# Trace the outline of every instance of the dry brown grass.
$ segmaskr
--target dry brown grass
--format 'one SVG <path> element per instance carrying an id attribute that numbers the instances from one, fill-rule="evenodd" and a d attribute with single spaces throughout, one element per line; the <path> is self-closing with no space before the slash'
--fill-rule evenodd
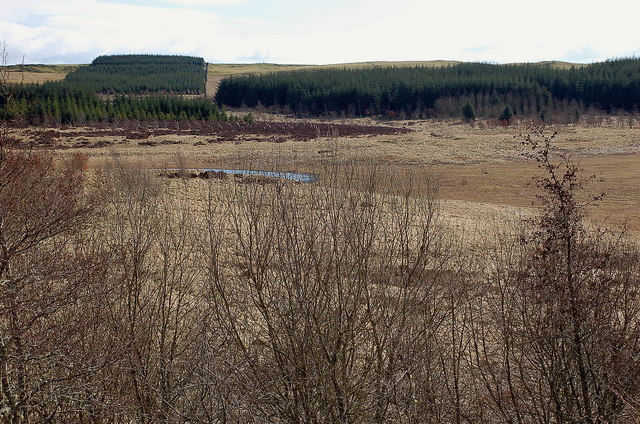
<path id="1" fill-rule="evenodd" d="M 453 65 L 461 62 L 453 61 L 436 60 L 434 61 L 392 61 L 388 62 L 380 61 L 333 64 L 323 65 L 297 64 L 287 65 L 266 63 L 244 64 L 209 64 L 208 69 L 209 76 L 223 76 L 247 74 L 263 74 L 276 72 L 291 71 L 309 69 L 334 68 L 359 69 L 374 67 L 390 67 L 413 66 L 436 67 Z"/>
<path id="2" fill-rule="evenodd" d="M 60 81 L 64 79 L 67 73 L 49 72 L 11 72 L 9 75 L 9 83 L 42 83 L 52 81 Z"/>
<path id="3" fill-rule="evenodd" d="M 523 158 L 519 138 L 522 128 L 493 126 L 480 123 L 473 126 L 452 122 L 430 121 L 406 121 L 376 122 L 370 119 L 332 121 L 407 127 L 413 129 L 410 133 L 397 135 L 346 137 L 336 134 L 326 134 L 309 141 L 274 142 L 257 134 L 248 134 L 232 142 L 209 143 L 213 136 L 177 135 L 150 137 L 151 145 L 140 145 L 141 140 L 131 140 L 124 137 L 65 137 L 66 130 L 61 131 L 57 147 L 63 147 L 59 154 L 83 153 L 91 158 L 90 167 L 102 167 L 115 153 L 124 161 L 144 161 L 152 168 L 181 165 L 196 168 L 242 168 L 287 171 L 312 171 L 329 158 L 351 159 L 363 164 L 383 163 L 387 172 L 412 171 L 417 174 L 435 175 L 439 182 L 441 199 L 450 200 L 456 216 L 456 207 L 464 214 L 471 214 L 481 219 L 486 210 L 503 210 L 512 215 L 516 207 L 526 211 L 535 204 L 536 189 L 531 178 L 537 171 L 535 164 Z M 595 220 L 617 226 L 626 225 L 635 232 L 640 231 L 640 129 L 617 126 L 594 128 L 582 126 L 558 126 L 557 144 L 560 153 L 569 155 L 581 164 L 585 176 L 593 174 L 597 176 L 587 185 L 587 192 L 593 194 L 606 193 L 605 199 L 592 212 Z M 292 121 L 296 119 L 271 115 L 257 115 L 260 120 Z M 105 141 L 111 142 L 108 147 L 77 147 L 79 142 L 92 146 Z"/>
<path id="4" fill-rule="evenodd" d="M 299 64 L 293 64 L 289 65 L 266 63 L 240 64 L 209 64 L 208 71 L 209 75 L 220 76 L 247 74 L 262 74 L 276 72 L 310 69 L 333 68 L 358 69 L 377 67 L 439 67 L 455 65 L 461 63 L 460 61 L 444 60 L 432 60 L 430 61 L 376 61 L 344 63 L 321 65 Z M 548 65 L 559 68 L 566 69 L 576 66 L 586 66 L 583 64 L 575 64 L 566 62 L 554 61 L 540 62 L 541 65 Z"/>
<path id="5" fill-rule="evenodd" d="M 59 81 L 65 78 L 68 73 L 83 65 L 13 65 L 7 67 L 8 73 L 8 82 L 13 83 L 41 83 L 51 81 Z"/>

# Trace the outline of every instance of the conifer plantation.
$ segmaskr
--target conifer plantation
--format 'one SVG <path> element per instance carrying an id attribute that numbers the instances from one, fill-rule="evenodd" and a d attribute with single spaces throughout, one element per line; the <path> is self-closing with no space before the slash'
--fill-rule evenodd
<path id="1" fill-rule="evenodd" d="M 463 107 L 470 104 L 479 118 L 498 118 L 507 106 L 516 115 L 544 118 L 558 112 L 580 114 L 590 108 L 610 113 L 621 111 L 630 112 L 637 111 L 640 97 L 640 60 L 632 58 L 615 60 L 564 69 L 547 64 L 517 64 L 501 65 L 482 63 L 465 63 L 444 67 L 381 67 L 361 69 L 329 69 L 303 70 L 268 74 L 230 77 L 222 81 L 216 96 L 218 103 L 234 107 L 252 107 L 260 105 L 306 115 L 338 114 L 352 116 L 385 115 L 411 117 L 463 117 Z"/>
<path id="2" fill-rule="evenodd" d="M 101 98 L 95 93 L 87 90 L 75 88 L 64 83 L 32 84 L 16 87 L 15 101 L 6 107 L 6 115 L 9 120 L 23 119 L 26 124 L 33 125 L 47 124 L 56 125 L 82 124 L 88 122 L 110 122 L 123 119 L 154 120 L 207 120 L 218 121 L 227 119 L 225 114 L 210 101 L 204 98 L 187 98 L 162 95 L 140 96 L 117 96 L 110 100 Z M 4 114 L 4 104 L 0 108 Z"/>
<path id="3" fill-rule="evenodd" d="M 91 65 L 79 68 L 66 76 L 65 82 L 75 87 L 106 94 L 143 94 L 151 92 L 163 92 L 179 94 L 202 94 L 204 90 L 206 64 L 203 58 L 183 56 L 139 55 L 114 55 L 112 56 L 101 56 L 95 59 Z"/>
<path id="4" fill-rule="evenodd" d="M 10 120 L 19 120 L 29 125 L 82 125 L 88 122 L 111 122 L 124 119 L 141 120 L 196 120 L 225 121 L 228 117 L 212 102 L 202 97 L 190 98 L 176 95 L 200 95 L 204 89 L 206 67 L 203 58 L 183 56 L 128 55 L 124 56 L 100 56 L 90 65 L 81 67 L 67 75 L 64 81 L 39 84 L 22 84 L 11 87 L 12 102 L 7 102 L 5 97 L 0 97 L 0 114 Z M 110 97 L 100 96 L 108 93 Z"/>

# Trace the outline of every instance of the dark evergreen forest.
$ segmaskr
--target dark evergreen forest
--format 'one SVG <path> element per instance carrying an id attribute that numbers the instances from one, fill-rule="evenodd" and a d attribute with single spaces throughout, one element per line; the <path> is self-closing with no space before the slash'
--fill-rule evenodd
<path id="1" fill-rule="evenodd" d="M 514 115 L 545 117 L 558 113 L 570 113 L 578 115 L 591 108 L 609 113 L 637 111 L 640 103 L 640 58 L 613 60 L 565 69 L 546 64 L 517 64 L 503 65 L 480 63 L 465 63 L 444 67 L 380 67 L 365 69 L 331 69 L 305 70 L 258 75 L 228 77 L 222 81 L 216 95 L 217 102 L 232 107 L 249 107 L 262 106 L 307 115 L 339 114 L 349 116 L 383 115 L 388 116 L 420 117 L 439 116 L 498 118 L 508 109 Z"/>
<path id="2" fill-rule="evenodd" d="M 0 114 L 8 120 L 21 120 L 26 124 L 34 125 L 47 124 L 64 124 L 81 125 L 87 122 L 101 122 L 125 119 L 156 120 L 209 120 L 214 121 L 227 120 L 227 116 L 210 99 L 200 98 L 187 98 L 166 95 L 134 96 L 119 95 L 111 99 L 102 99 L 94 92 L 76 88 L 64 83 L 53 83 L 13 86 L 13 99 L 5 109 L 5 98 L 0 98 Z"/>
<path id="3" fill-rule="evenodd" d="M 48 125 L 65 124 L 80 125 L 90 122 L 111 122 L 124 119 L 149 120 L 207 120 L 214 121 L 227 120 L 227 116 L 211 101 L 202 97 L 190 98 L 175 96 L 168 94 L 198 94 L 204 89 L 206 64 L 202 58 L 175 56 L 129 55 L 125 56 L 100 56 L 89 65 L 70 73 L 63 81 L 40 84 L 28 84 L 10 85 L 6 94 L 0 96 L 0 113 L 3 118 L 31 125 Z M 107 98 L 98 94 L 111 94 Z"/>
<path id="4" fill-rule="evenodd" d="M 93 61 L 91 65 L 81 67 L 66 76 L 65 82 L 79 88 L 107 94 L 145 94 L 151 92 L 163 92 L 181 94 L 203 94 L 206 72 L 206 64 L 203 58 L 183 56 L 139 55 L 115 55 L 113 56 L 100 56 Z"/>

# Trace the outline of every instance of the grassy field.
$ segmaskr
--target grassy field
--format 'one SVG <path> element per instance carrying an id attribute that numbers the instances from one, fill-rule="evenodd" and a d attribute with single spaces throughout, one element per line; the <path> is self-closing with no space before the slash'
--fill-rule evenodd
<path id="1" fill-rule="evenodd" d="M 0 306 L 0 322 L 10 324 L 11 336 L 3 338 L 0 422 L 246 422 L 354 422 L 632 422 L 640 409 L 640 253 L 640 114 L 582 115 L 580 124 L 543 127 L 514 115 L 511 121 L 403 120 L 376 118 L 304 118 L 238 109 L 228 112 L 234 119 L 215 121 L 111 119 L 80 126 L 27 127 L 6 118 L 0 128 Z M 208 171 L 204 168 L 315 173 L 312 184 L 277 181 L 272 177 Z M 585 191 L 576 189 L 574 174 L 551 166 L 553 178 L 539 169 L 531 155 L 545 165 L 567 156 L 580 165 Z M 223 66 L 208 78 L 212 85 L 227 72 L 277 72 L 287 66 Z M 64 68 L 32 68 L 19 77 L 37 82 L 64 77 Z M 595 231 L 572 200 L 584 203 L 603 193 L 606 197 L 588 210 L 587 219 L 615 231 Z M 540 200 L 534 176 L 546 177 L 547 196 Z"/>
<path id="2" fill-rule="evenodd" d="M 247 64 L 209 64 L 208 69 L 209 76 L 226 76 L 244 74 L 262 74 L 276 72 L 301 70 L 303 69 L 334 68 L 359 69 L 373 67 L 381 67 L 394 66 L 398 67 L 405 66 L 417 66 L 432 67 L 453 65 L 460 62 L 455 61 L 407 61 L 385 62 L 364 62 L 337 64 L 321 65 L 308 65 L 298 64 L 286 65 L 265 63 Z"/>
<path id="3" fill-rule="evenodd" d="M 353 160 L 363 166 L 378 164 L 384 172 L 395 173 L 410 171 L 417 176 L 427 176 L 438 181 L 440 198 L 450 203 L 446 214 L 463 219 L 482 220 L 498 211 L 530 213 L 535 207 L 537 189 L 531 178 L 538 172 L 535 163 L 522 156 L 521 133 L 527 129 L 521 126 L 502 127 L 480 122 L 470 125 L 452 121 L 400 121 L 378 122 L 371 119 L 317 120 L 299 120 L 282 116 L 257 114 L 255 119 L 267 122 L 306 122 L 331 125 L 304 139 L 288 135 L 259 134 L 249 126 L 235 135 L 223 139 L 214 134 L 198 135 L 184 122 L 179 130 L 158 134 L 133 128 L 126 131 L 97 130 L 84 132 L 77 129 L 53 130 L 49 143 L 59 149 L 60 154 L 84 153 L 90 157 L 90 167 L 101 168 L 116 154 L 123 160 L 153 168 L 182 166 L 190 168 L 245 168 L 280 171 L 314 171 L 329 159 Z M 595 221 L 618 227 L 625 225 L 634 232 L 640 231 L 640 126 L 633 127 L 617 125 L 594 127 L 568 125 L 555 127 L 557 154 L 568 155 L 582 167 L 584 177 L 595 176 L 586 186 L 585 193 L 592 195 L 605 193 L 605 199 L 591 212 Z M 344 136 L 340 134 L 340 125 L 345 123 L 410 129 L 398 134 Z M 37 130 L 28 130 L 24 137 L 38 138 Z"/>
<path id="4" fill-rule="evenodd" d="M 16 83 L 24 82 L 25 83 L 41 83 L 51 81 L 59 81 L 65 78 L 68 73 L 83 65 L 45 65 L 37 64 L 35 65 L 14 65 L 8 67 L 9 75 L 9 82 Z"/>
<path id="5" fill-rule="evenodd" d="M 375 67 L 435 67 L 450 66 L 462 63 L 458 61 L 436 60 L 430 61 L 380 61 L 360 62 L 336 64 L 320 65 L 315 65 L 295 64 L 287 65 L 266 63 L 244 64 L 208 64 L 208 74 L 211 76 L 227 76 L 243 74 L 264 74 L 273 72 L 292 71 L 306 69 L 331 68 L 359 69 Z M 576 64 L 567 62 L 555 61 L 548 62 L 540 62 L 539 65 L 550 65 L 555 67 L 567 69 L 576 66 L 586 66 L 583 64 Z"/>

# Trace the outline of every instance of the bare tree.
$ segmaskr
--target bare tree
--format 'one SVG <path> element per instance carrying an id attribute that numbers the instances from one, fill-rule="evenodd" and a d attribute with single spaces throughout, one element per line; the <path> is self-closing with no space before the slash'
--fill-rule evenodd
<path id="1" fill-rule="evenodd" d="M 420 393 L 418 378 L 420 365 L 415 358 L 416 350 L 435 342 L 433 328 L 437 294 L 437 275 L 445 259 L 438 256 L 446 243 L 438 229 L 436 206 L 431 196 L 422 197 L 408 189 L 403 196 L 388 195 L 381 184 L 390 178 L 375 167 L 359 169 L 351 164 L 335 164 L 324 170 L 322 183 L 308 186 L 282 182 L 248 185 L 238 184 L 226 207 L 230 222 L 229 267 L 213 266 L 210 276 L 210 299 L 235 355 L 240 358 L 241 374 L 236 379 L 245 410 L 235 412 L 241 421 L 316 422 L 356 422 L 413 421 L 420 415 L 414 404 Z"/>
<path id="2" fill-rule="evenodd" d="M 638 395 L 639 346 L 640 336 L 638 252 L 637 247 L 624 241 L 624 236 L 595 230 L 584 221 L 585 208 L 593 199 L 581 203 L 578 197 L 582 183 L 578 167 L 564 156 L 556 163 L 552 144 L 555 134 L 548 134 L 543 127 L 533 126 L 523 141 L 546 175 L 537 179 L 541 191 L 542 213 L 507 249 L 499 254 L 484 297 L 478 305 L 480 311 L 476 321 L 475 359 L 497 417 L 508 422 L 616 422 L 634 415 L 633 403 Z"/>
<path id="3" fill-rule="evenodd" d="M 120 335 L 124 356 L 120 366 L 127 378 L 121 384 L 124 403 L 132 409 L 128 412 L 140 422 L 172 422 L 186 420 L 185 405 L 194 372 L 193 359 L 200 356 L 196 349 L 199 345 L 203 309 L 198 276 L 200 272 L 196 252 L 199 247 L 199 225 L 192 211 L 193 205 L 178 193 L 170 193 L 171 188 L 147 171 L 128 168 L 120 164 L 111 169 L 106 177 L 112 190 L 110 214 L 105 221 L 106 235 L 114 255 L 112 275 L 119 289 L 111 299 L 109 318 L 116 332 Z"/>
<path id="4" fill-rule="evenodd" d="M 104 271 L 105 256 L 97 241 L 84 232 L 95 210 L 95 200 L 84 193 L 84 172 L 77 167 L 77 162 L 68 161 L 57 167 L 50 155 L 8 150 L 0 162 L 0 390 L 3 406 L 2 419 L 9 422 L 46 421 L 67 412 L 77 400 L 87 398 L 80 380 L 100 368 L 101 353 L 94 357 L 96 347 L 85 343 L 87 325 L 96 319 L 96 285 Z"/>

